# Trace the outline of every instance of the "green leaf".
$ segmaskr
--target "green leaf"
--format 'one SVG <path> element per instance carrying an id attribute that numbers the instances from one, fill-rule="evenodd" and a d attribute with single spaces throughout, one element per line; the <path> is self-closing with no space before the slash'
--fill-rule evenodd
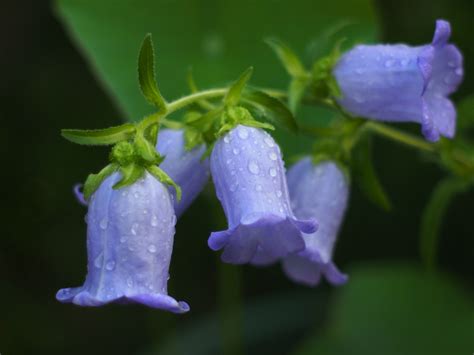
<path id="1" fill-rule="evenodd" d="M 236 105 L 239 103 L 243 90 L 250 79 L 252 75 L 253 71 L 253 67 L 250 67 L 243 72 L 240 76 L 233 84 L 229 89 L 226 95 L 223 100 L 225 105 L 232 106 Z"/>
<path id="2" fill-rule="evenodd" d="M 459 101 L 457 108 L 457 118 L 458 116 L 457 125 L 457 129 L 461 134 L 464 129 L 470 129 L 474 128 L 474 94 L 472 94 Z"/>
<path id="3" fill-rule="evenodd" d="M 121 178 L 113 187 L 113 189 L 119 189 L 133 184 L 143 176 L 145 171 L 144 167 L 138 164 L 133 163 L 119 168 L 121 174 Z"/>
<path id="4" fill-rule="evenodd" d="M 154 145 L 153 145 L 141 134 L 137 134 L 134 141 L 135 151 L 146 163 L 146 165 L 151 164 L 159 164 L 165 159 L 161 157 L 156 150 Z"/>
<path id="5" fill-rule="evenodd" d="M 360 265 L 349 270 L 350 281 L 334 293 L 334 298 L 327 316 L 329 323 L 315 329 L 312 336 L 308 337 L 293 355 L 402 355 L 428 355 L 471 354 L 474 347 L 473 329 L 474 305 L 471 292 L 460 281 L 443 274 L 429 273 L 419 267 L 400 263 L 384 263 L 380 262 Z"/>
<path id="6" fill-rule="evenodd" d="M 391 209 L 391 203 L 380 182 L 376 173 L 373 164 L 371 142 L 369 135 L 361 138 L 359 144 L 353 149 L 353 153 L 351 159 L 351 165 L 354 178 L 362 191 L 368 198 L 368 199 L 381 208 L 387 211 Z"/>
<path id="7" fill-rule="evenodd" d="M 91 130 L 65 129 L 61 130 L 61 135 L 66 139 L 74 143 L 85 145 L 110 145 L 133 138 L 135 131 L 135 125 L 127 123 L 122 125 L 108 128 L 105 129 Z"/>
<path id="8" fill-rule="evenodd" d="M 309 75 L 298 57 L 286 44 L 279 40 L 275 38 L 270 38 L 265 41 L 272 49 L 276 54 L 290 76 L 297 78 L 307 77 Z"/>
<path id="9" fill-rule="evenodd" d="M 293 114 L 295 114 L 309 84 L 309 80 L 305 78 L 295 78 L 291 80 L 290 85 L 288 91 L 288 104 L 290 109 Z"/>
<path id="10" fill-rule="evenodd" d="M 284 103 L 277 99 L 268 95 L 262 91 L 254 90 L 246 90 L 242 98 L 250 110 L 251 108 L 257 116 L 261 116 L 269 122 L 292 132 L 297 132 L 297 123 L 292 113 Z"/>
<path id="11" fill-rule="evenodd" d="M 176 197 L 179 202 L 181 199 L 182 193 L 181 189 L 162 169 L 155 165 L 151 165 L 146 168 L 149 173 L 153 175 L 156 179 L 165 184 L 173 186 L 176 192 Z"/>
<path id="12" fill-rule="evenodd" d="M 118 164 L 109 164 L 98 173 L 96 174 L 90 174 L 87 178 L 84 184 L 84 188 L 83 190 L 85 199 L 88 200 L 95 191 L 96 191 L 103 181 L 106 178 L 116 171 L 118 168 Z"/>
<path id="13" fill-rule="evenodd" d="M 159 111 L 166 111 L 166 103 L 159 90 L 155 79 L 154 58 L 154 52 L 152 38 L 151 34 L 147 34 L 144 39 L 140 50 L 138 62 L 138 72 L 140 88 L 147 101 L 156 106 Z"/>
<path id="14" fill-rule="evenodd" d="M 429 201 L 426 206 L 421 219 L 420 240 L 420 251 L 423 262 L 428 268 L 433 269 L 436 263 L 438 246 L 440 237 L 440 231 L 444 216 L 451 201 L 459 194 L 465 191 L 468 185 L 465 181 L 458 178 L 446 178 L 438 183 L 433 192 Z"/>

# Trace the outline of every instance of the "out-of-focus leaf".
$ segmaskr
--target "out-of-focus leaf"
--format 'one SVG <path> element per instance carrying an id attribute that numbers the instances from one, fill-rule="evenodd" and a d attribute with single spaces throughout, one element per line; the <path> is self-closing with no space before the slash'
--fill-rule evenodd
<path id="1" fill-rule="evenodd" d="M 464 191 L 468 187 L 465 181 L 458 178 L 447 178 L 438 183 L 433 192 L 429 201 L 426 206 L 421 219 L 420 240 L 420 251 L 422 259 L 426 266 L 431 269 L 435 265 L 440 235 L 440 231 L 444 216 L 450 203 L 456 195 Z"/>
<path id="2" fill-rule="evenodd" d="M 293 115 L 286 105 L 276 98 L 272 97 L 261 91 L 255 90 L 248 90 L 243 94 L 243 99 L 249 107 L 256 115 L 261 117 L 273 124 L 293 132 L 297 132 L 297 124 Z"/>
<path id="3" fill-rule="evenodd" d="M 290 109 L 293 114 L 295 114 L 308 86 L 309 80 L 302 78 L 295 78 L 291 80 L 290 85 L 288 91 L 288 104 Z"/>
<path id="4" fill-rule="evenodd" d="M 127 140 L 132 138 L 135 132 L 135 125 L 127 123 L 122 125 L 108 128 L 105 129 L 91 130 L 65 129 L 61 130 L 61 135 L 66 139 L 74 143 L 85 145 L 109 145 L 117 143 L 121 141 Z"/>
<path id="5" fill-rule="evenodd" d="M 278 57 L 280 61 L 287 71 L 290 76 L 297 78 L 304 77 L 308 75 L 306 70 L 298 57 L 288 45 L 276 38 L 270 38 L 265 41 L 271 47 Z"/>
<path id="6" fill-rule="evenodd" d="M 371 141 L 369 136 L 364 136 L 360 141 L 353 151 L 352 154 L 351 161 L 352 173 L 356 182 L 360 188 L 373 203 L 385 210 L 391 210 L 391 203 L 378 178 L 373 165 Z"/>
<path id="7" fill-rule="evenodd" d="M 333 355 L 422 355 L 470 354 L 474 346 L 473 328 L 474 306 L 471 296 L 465 292 L 464 288 L 453 280 L 441 275 L 430 273 L 417 267 L 400 264 L 368 264 L 349 271 L 350 281 L 342 288 L 338 299 L 333 303 L 329 317 L 330 322 L 323 333 L 315 331 L 314 336 L 308 338 L 294 354 L 299 355 L 312 355 L 316 354 Z"/>
<path id="8" fill-rule="evenodd" d="M 465 129 L 470 129 L 474 128 L 474 94 L 471 94 L 460 101 L 457 106 L 457 130 L 461 132 Z"/>
<path id="9" fill-rule="evenodd" d="M 249 68 L 245 70 L 229 89 L 228 93 L 224 98 L 224 104 L 231 106 L 236 105 L 239 101 L 244 88 L 251 77 L 253 72 L 253 67 L 249 67 Z"/>

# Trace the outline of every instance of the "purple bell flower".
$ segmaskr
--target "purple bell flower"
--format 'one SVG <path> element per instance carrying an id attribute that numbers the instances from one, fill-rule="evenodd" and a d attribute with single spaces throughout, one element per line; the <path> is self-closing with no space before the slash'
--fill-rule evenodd
<path id="1" fill-rule="evenodd" d="M 342 97 L 339 101 L 340 105 L 351 114 L 382 121 L 405 122 L 419 122 L 422 126 L 422 132 L 428 141 L 436 141 L 442 136 L 451 138 L 455 135 L 456 117 L 455 107 L 448 96 L 456 90 L 463 78 L 463 59 L 458 47 L 448 43 L 451 33 L 450 22 L 438 19 L 432 43 L 427 45 L 411 47 L 403 44 L 391 45 L 359 45 L 343 55 L 335 67 L 333 72 L 342 92 Z"/>
<path id="2" fill-rule="evenodd" d="M 171 185 L 168 189 L 173 198 L 173 202 L 176 216 L 179 218 L 195 199 L 204 188 L 209 178 L 209 159 L 201 160 L 202 155 L 204 154 L 206 149 L 203 144 L 189 151 L 185 151 L 185 144 L 183 130 L 164 129 L 159 131 L 156 149 L 159 153 L 165 157 L 164 161 L 160 164 L 160 168 L 167 173 L 170 177 L 181 189 L 182 193 L 181 201 L 177 201 L 175 189 Z M 76 198 L 81 205 L 87 206 L 87 202 L 84 198 L 81 188 L 81 183 L 74 186 L 73 192 Z"/>
<path id="3" fill-rule="evenodd" d="M 224 262 L 239 264 L 247 263 L 259 255 L 272 260 L 276 260 L 287 255 L 304 249 L 302 232 L 311 233 L 316 230 L 317 224 L 314 219 L 304 220 L 297 219 L 291 210 L 283 163 L 279 147 L 268 133 L 260 129 L 239 125 L 233 129 L 215 144 L 211 157 L 211 172 L 218 198 L 222 205 L 228 221 L 228 230 L 213 232 L 207 242 L 212 250 L 224 249 L 221 258 Z"/>
<path id="4" fill-rule="evenodd" d="M 120 180 L 120 173 L 115 173 L 106 178 L 90 199 L 86 218 L 87 224 L 88 272 L 84 285 L 80 287 L 61 289 L 55 297 L 61 302 L 84 306 L 100 306 L 111 302 L 124 303 L 140 303 L 151 307 L 178 313 L 188 312 L 189 306 L 184 302 L 178 302 L 167 294 L 168 273 L 173 245 L 176 219 L 170 195 L 166 186 L 147 173 L 144 177 L 132 185 L 116 190 L 111 187 Z"/>
<path id="5" fill-rule="evenodd" d="M 184 132 L 182 130 L 164 129 L 159 131 L 156 149 L 161 155 L 165 156 L 165 160 L 160 164 L 160 168 L 167 173 L 182 190 L 182 197 L 179 202 L 176 198 L 176 190 L 172 187 L 168 188 L 173 197 L 175 212 L 178 219 L 182 214 L 191 204 L 203 189 L 209 178 L 209 159 L 201 160 L 206 148 L 203 144 L 189 151 L 185 150 Z"/>
<path id="6" fill-rule="evenodd" d="M 296 282 L 311 286 L 318 285 L 323 274 L 332 285 L 340 285 L 346 282 L 348 277 L 340 272 L 332 261 L 332 255 L 337 236 L 347 205 L 349 190 L 347 178 L 341 170 L 334 162 L 326 161 L 314 165 L 309 157 L 301 160 L 289 169 L 287 178 L 293 211 L 298 218 L 318 218 L 319 227 L 316 232 L 303 235 L 306 247 L 304 251 L 286 257 L 282 261 L 284 271 L 289 278 Z"/>

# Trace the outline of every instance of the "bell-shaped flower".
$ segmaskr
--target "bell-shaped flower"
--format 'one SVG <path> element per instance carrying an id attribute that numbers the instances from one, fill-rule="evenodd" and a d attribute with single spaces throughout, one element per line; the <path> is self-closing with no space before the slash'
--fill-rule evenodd
<path id="1" fill-rule="evenodd" d="M 313 233 L 303 234 L 305 245 L 305 250 L 286 257 L 282 261 L 284 271 L 289 278 L 296 282 L 311 286 L 317 285 L 320 281 L 322 274 L 331 284 L 338 285 L 347 282 L 347 276 L 341 273 L 334 264 L 332 260 L 332 255 L 337 236 L 347 205 L 349 190 L 348 179 L 335 162 L 327 161 L 314 165 L 310 157 L 301 160 L 289 169 L 287 178 L 293 211 L 298 218 L 317 218 L 319 222 L 319 229 Z"/>
<path id="2" fill-rule="evenodd" d="M 224 262 L 238 264 L 249 263 L 258 253 L 273 260 L 304 249 L 302 232 L 311 233 L 315 231 L 317 225 L 314 219 L 304 220 L 297 219 L 291 210 L 283 163 L 280 150 L 271 136 L 261 129 L 238 125 L 215 144 L 211 156 L 211 172 L 217 196 L 221 203 L 228 221 L 228 230 L 213 232 L 207 242 L 212 250 L 224 249 L 221 258 Z"/>
<path id="3" fill-rule="evenodd" d="M 336 65 L 333 72 L 342 93 L 339 103 L 345 110 L 354 115 L 377 120 L 399 122 L 416 122 L 421 124 L 424 136 L 431 141 L 436 141 L 442 136 L 451 138 L 455 135 L 456 117 L 455 107 L 448 96 L 456 90 L 463 78 L 463 58 L 457 47 L 448 43 L 451 33 L 450 23 L 438 19 L 432 44 L 411 47 L 403 44 L 389 45 L 359 45 L 343 55 Z"/>
<path id="4" fill-rule="evenodd" d="M 129 186 L 116 190 L 112 188 L 120 179 L 120 173 L 114 173 L 105 179 L 89 200 L 87 219 L 88 274 L 82 287 L 61 289 L 57 294 L 57 299 L 62 302 L 70 302 L 82 306 L 100 306 L 111 302 L 124 303 L 139 303 L 152 307 L 178 313 L 188 312 L 189 306 L 184 302 L 178 302 L 167 294 L 168 273 L 173 245 L 176 219 L 171 198 L 166 186 L 147 173 L 140 180 Z"/>
<path id="5" fill-rule="evenodd" d="M 164 129 L 159 131 L 156 149 L 159 153 L 165 157 L 164 161 L 160 164 L 160 168 L 167 173 L 174 182 L 181 187 L 182 197 L 179 201 L 176 198 L 176 192 L 174 188 L 170 186 L 169 190 L 173 197 L 175 212 L 178 219 L 182 214 L 191 204 L 203 189 L 209 178 L 209 159 L 201 160 L 206 149 L 203 144 L 189 151 L 185 149 L 184 131 L 180 130 L 168 129 Z"/>

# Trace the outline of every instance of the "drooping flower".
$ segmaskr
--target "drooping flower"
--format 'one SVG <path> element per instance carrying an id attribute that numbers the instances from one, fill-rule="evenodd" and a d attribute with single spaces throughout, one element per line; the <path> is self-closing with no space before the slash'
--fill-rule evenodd
<path id="1" fill-rule="evenodd" d="M 317 285 L 320 281 L 322 274 L 331 284 L 338 285 L 347 282 L 347 276 L 341 273 L 332 261 L 332 255 L 338 232 L 346 209 L 349 191 L 347 178 L 338 165 L 331 161 L 324 161 L 316 165 L 308 157 L 301 160 L 289 169 L 287 178 L 293 211 L 298 218 L 317 218 L 320 226 L 316 232 L 303 235 L 305 243 L 305 250 L 286 257 L 282 261 L 284 271 L 289 278 L 296 282 L 311 286 Z"/>
<path id="2" fill-rule="evenodd" d="M 275 260 L 288 254 L 302 250 L 304 246 L 302 232 L 310 233 L 315 231 L 317 225 L 314 219 L 302 220 L 296 218 L 291 209 L 280 149 L 271 136 L 261 129 L 238 125 L 215 144 L 211 156 L 211 173 L 214 183 L 217 196 L 221 203 L 228 221 L 228 229 L 224 231 L 213 232 L 210 237 L 208 243 L 211 249 L 216 250 L 224 249 L 221 258 L 224 262 L 239 264 L 248 263 L 259 253 L 268 259 Z"/>
<path id="3" fill-rule="evenodd" d="M 189 151 L 185 150 L 184 134 L 182 130 L 164 129 L 159 131 L 156 149 L 165 158 L 159 167 L 181 188 L 182 194 L 181 200 L 176 199 L 176 191 L 174 187 L 170 186 L 168 188 L 170 193 L 173 197 L 173 202 L 176 216 L 179 218 L 195 199 L 204 188 L 209 178 L 209 159 L 200 160 L 206 149 L 204 145 L 199 146 Z M 78 184 L 74 186 L 73 193 L 80 204 L 87 206 L 87 202 L 85 199 L 81 190 L 82 185 Z"/>
<path id="4" fill-rule="evenodd" d="M 412 47 L 403 44 L 391 45 L 359 45 L 342 56 L 336 65 L 333 72 L 342 92 L 342 97 L 339 101 L 343 108 L 354 115 L 377 120 L 400 122 L 419 122 L 422 126 L 422 132 L 429 141 L 437 141 L 440 135 L 451 138 L 455 135 L 456 117 L 455 107 L 448 96 L 456 90 L 463 78 L 463 58 L 457 47 L 448 43 L 451 33 L 450 22 L 438 19 L 432 44 Z"/>
<path id="5" fill-rule="evenodd" d="M 173 197 L 176 216 L 179 218 L 182 214 L 191 204 L 203 189 L 209 178 L 209 159 L 201 160 L 206 149 L 204 145 L 199 146 L 189 151 L 185 149 L 184 133 L 182 130 L 164 129 L 159 132 L 156 148 L 158 152 L 165 157 L 164 161 L 160 164 L 160 168 L 167 173 L 174 182 L 181 187 L 182 193 L 182 197 L 179 202 L 176 198 L 176 193 L 173 187 L 168 188 Z"/>
<path id="6" fill-rule="evenodd" d="M 120 173 L 114 173 L 105 179 L 89 200 L 87 219 L 88 274 L 82 287 L 61 289 L 56 296 L 60 302 L 71 303 L 82 306 L 100 306 L 111 302 L 124 303 L 137 303 L 177 313 L 189 311 L 189 306 L 184 302 L 178 302 L 167 294 L 168 273 L 173 244 L 176 219 L 170 195 L 166 186 L 146 172 L 142 179 L 129 186 L 116 190 L 112 188 L 120 179 Z"/>

